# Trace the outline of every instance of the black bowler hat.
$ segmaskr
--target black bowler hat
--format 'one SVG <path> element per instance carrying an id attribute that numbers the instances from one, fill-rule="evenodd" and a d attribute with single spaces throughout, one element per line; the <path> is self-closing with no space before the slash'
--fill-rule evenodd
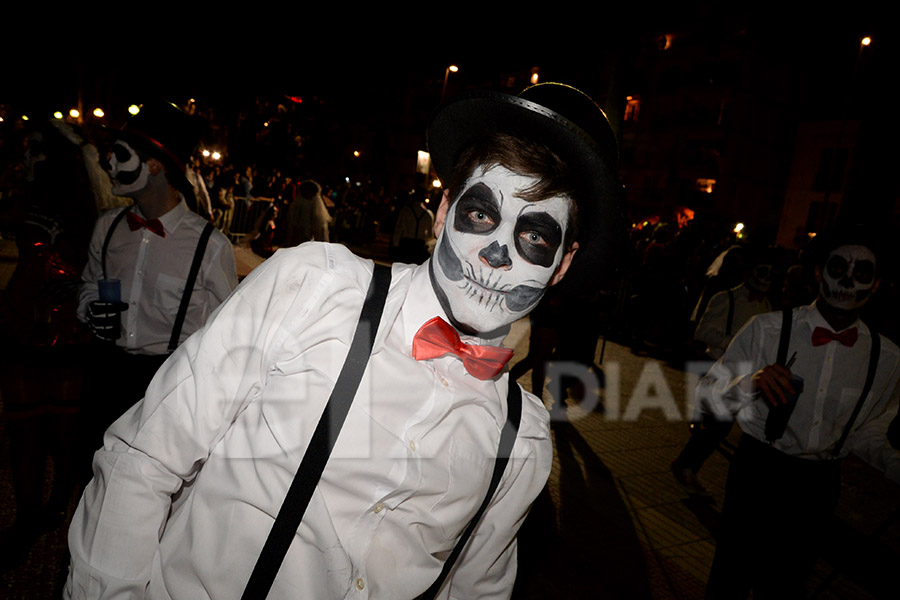
<path id="1" fill-rule="evenodd" d="M 493 133 L 505 133 L 546 145 L 565 162 L 574 176 L 579 188 L 578 206 L 581 217 L 580 247 L 565 281 L 597 273 L 602 266 L 613 266 L 617 263 L 626 235 L 622 187 L 617 173 L 618 163 L 617 143 L 605 113 L 590 97 L 573 87 L 558 83 L 544 83 L 529 87 L 516 96 L 490 91 L 470 92 L 452 99 L 437 109 L 428 128 L 428 147 L 438 176 L 443 182 L 448 180 L 462 152 L 483 137 Z"/>
<path id="2" fill-rule="evenodd" d="M 200 139 L 201 130 L 198 123 L 174 104 L 161 100 L 153 100 L 144 104 L 136 115 L 129 118 L 121 129 L 113 132 L 115 136 L 127 142 L 143 152 L 161 161 L 166 167 L 174 186 L 184 192 L 184 184 L 191 187 L 186 178 L 186 169 L 190 158 Z"/>

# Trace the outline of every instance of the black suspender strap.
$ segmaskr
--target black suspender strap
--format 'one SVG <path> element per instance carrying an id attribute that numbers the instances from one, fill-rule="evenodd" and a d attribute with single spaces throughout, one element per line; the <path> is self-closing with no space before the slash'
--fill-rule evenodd
<path id="1" fill-rule="evenodd" d="M 832 457 L 838 457 L 856 419 L 870 391 L 873 384 L 880 356 L 880 335 L 875 331 L 870 329 L 870 333 L 872 337 L 872 343 L 867 374 L 864 386 L 862 392 L 837 444 L 832 448 Z"/>
<path id="2" fill-rule="evenodd" d="M 197 244 L 188 277 L 186 281 L 181 301 L 173 327 L 168 346 L 168 352 L 171 353 L 177 348 L 182 328 L 193 290 L 194 285 L 203 259 L 208 241 L 214 228 L 212 223 L 207 222 L 202 232 Z"/>
<path id="3" fill-rule="evenodd" d="M 107 279 L 106 264 L 106 257 L 109 244 L 114 231 L 119 223 L 125 216 L 126 214 L 132 207 L 129 206 L 120 211 L 116 216 L 112 222 L 106 234 L 101 252 L 101 264 L 104 279 Z"/>
<path id="4" fill-rule="evenodd" d="M 776 364 L 784 366 L 786 363 L 792 324 L 792 309 L 786 308 L 782 312 L 783 314 L 783 318 L 776 361 Z"/>
<path id="5" fill-rule="evenodd" d="M 242 595 L 243 600 L 260 600 L 266 598 L 298 528 L 348 413 L 369 359 L 381 318 L 391 278 L 391 268 L 376 264 L 374 272 L 346 360 L 335 383 L 334 387 L 278 514 Z"/>
<path id="6" fill-rule="evenodd" d="M 729 299 L 729 305 L 727 317 L 726 328 L 726 335 L 731 336 L 732 332 L 734 311 L 735 305 L 735 300 L 734 293 L 732 289 L 728 289 L 727 291 Z"/>
<path id="7" fill-rule="evenodd" d="M 421 595 L 415 600 L 431 600 L 435 598 L 452 570 L 456 561 L 488 506 L 498 486 L 512 451 L 517 434 L 521 417 L 522 403 L 521 391 L 519 385 L 509 376 L 507 403 L 507 420 L 502 431 L 499 445 L 498 454 L 495 460 L 492 478 L 486 494 L 478 510 L 464 531 L 445 563 L 437 580 Z"/>

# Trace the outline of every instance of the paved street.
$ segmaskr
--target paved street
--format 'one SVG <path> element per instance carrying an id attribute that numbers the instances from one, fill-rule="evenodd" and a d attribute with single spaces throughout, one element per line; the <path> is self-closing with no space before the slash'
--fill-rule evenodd
<path id="1" fill-rule="evenodd" d="M 685 374 L 681 366 L 648 356 L 637 356 L 625 345 L 609 341 L 603 350 L 604 388 L 593 390 L 581 407 L 573 402 L 553 425 L 555 453 L 553 470 L 545 493 L 538 500 L 521 533 L 520 574 L 514 598 L 524 600 L 549 598 L 700 599 L 715 547 L 715 531 L 728 465 L 726 454 L 715 454 L 700 475 L 713 496 L 704 500 L 689 497 L 674 481 L 668 467 L 688 438 Z M 808 591 L 823 599 L 858 599 L 895 597 L 896 585 L 887 580 L 900 557 L 900 524 L 894 513 L 900 506 L 900 489 L 884 481 L 877 472 L 852 458 L 844 463 L 844 485 L 838 513 Z M 19 567 L 4 566 L 0 579 L 0 598 L 37 599 L 57 597 L 66 559 L 64 525 L 42 536 Z M 0 529 L 10 525 L 14 516 L 5 429 L 0 430 Z M 518 322 L 507 341 L 517 349 L 514 362 L 527 354 L 528 322 Z M 530 373 L 519 379 L 528 388 Z M 789 497 L 772 500 L 789 503 Z"/>

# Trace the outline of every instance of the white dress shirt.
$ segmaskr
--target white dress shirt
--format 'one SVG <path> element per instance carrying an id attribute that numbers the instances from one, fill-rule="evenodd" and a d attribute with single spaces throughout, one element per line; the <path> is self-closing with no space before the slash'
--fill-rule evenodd
<path id="1" fill-rule="evenodd" d="M 706 345 L 706 352 L 712 359 L 718 359 L 723 355 L 731 339 L 742 326 L 752 317 L 773 310 L 769 301 L 765 296 L 759 299 L 752 295 L 746 284 L 742 284 L 732 289 L 720 291 L 711 297 L 704 312 L 697 325 L 694 335 L 694 339 Z M 730 303 L 729 290 L 733 295 L 733 307 L 731 329 L 728 331 L 728 316 Z"/>
<path id="2" fill-rule="evenodd" d="M 183 199 L 179 204 L 160 218 L 166 233 L 164 238 L 142 227 L 132 232 L 124 217 L 116 227 L 107 250 L 106 271 L 108 279 L 120 279 L 122 301 L 128 303 L 128 309 L 121 313 L 122 336 L 116 343 L 130 353 L 165 355 L 199 238 L 207 221 L 189 209 Z M 210 237 L 194 287 L 180 336 L 180 343 L 203 325 L 213 310 L 220 305 L 237 285 L 236 265 L 231 243 L 221 232 L 215 229 Z M 78 316 L 83 321 L 87 321 L 87 308 L 90 303 L 99 299 L 97 281 L 104 278 L 101 262 L 102 246 L 112 222 L 122 209 L 117 208 L 102 213 L 95 225 L 89 249 L 89 258 L 82 275 L 82 283 L 79 298 Z M 138 207 L 130 209 L 137 215 L 143 217 Z"/>
<path id="3" fill-rule="evenodd" d="M 371 277 L 372 265 L 338 245 L 309 243 L 280 251 L 252 272 L 207 325 L 178 349 L 156 375 L 144 399 L 112 425 L 94 461 L 95 476 L 79 504 L 68 536 L 72 560 L 66 598 L 178 598 L 239 598 L 267 536 L 346 356 Z M 417 362 L 411 356 L 412 337 L 427 319 L 444 315 L 431 286 L 426 266 L 396 265 L 374 350 L 340 436 L 273 587 L 270 598 L 414 598 L 428 588 L 485 495 L 506 414 L 507 373 L 485 382 L 470 376 L 455 355 Z M 516 532 L 549 474 L 552 458 L 548 414 L 538 398 L 523 393 L 523 415 L 513 454 L 491 503 L 443 591 L 440 598 L 509 598 L 516 574 Z M 463 336 L 464 341 L 497 344 L 502 340 L 477 340 Z"/>
<path id="4" fill-rule="evenodd" d="M 831 459 L 831 450 L 838 441 L 861 394 L 868 368 L 872 339 L 869 329 L 862 321 L 857 321 L 859 338 L 851 348 L 834 341 L 814 347 L 810 338 L 815 327 L 831 328 L 814 304 L 793 309 L 788 356 L 798 353 L 790 372 L 803 378 L 804 387 L 782 438 L 774 442 L 774 447 L 790 455 L 813 460 Z M 738 332 L 724 355 L 700 382 L 697 395 L 708 398 L 721 410 L 733 413 L 744 432 L 765 442 L 765 424 L 769 411 L 767 402 L 757 393 L 747 394 L 738 386 L 741 378 L 776 362 L 782 319 L 781 311 L 755 316 Z M 900 483 L 900 453 L 889 445 L 885 434 L 890 421 L 896 416 L 900 394 L 900 353 L 894 343 L 882 336 L 880 358 L 871 390 L 840 453 L 841 458 L 851 452 L 882 471 L 893 481 Z"/>

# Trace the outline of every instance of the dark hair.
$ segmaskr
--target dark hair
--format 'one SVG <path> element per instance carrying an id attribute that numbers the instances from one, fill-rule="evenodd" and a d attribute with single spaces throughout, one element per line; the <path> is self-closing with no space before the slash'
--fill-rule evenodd
<path id="1" fill-rule="evenodd" d="M 519 197 L 529 202 L 534 202 L 556 197 L 565 197 L 571 200 L 568 229 L 565 242 L 567 249 L 578 238 L 579 226 L 578 196 L 572 174 L 564 162 L 546 146 L 513 135 L 502 133 L 494 133 L 481 139 L 463 151 L 457 161 L 447 184 L 452 205 L 462 192 L 467 180 L 479 166 L 483 172 L 494 166 L 501 166 L 518 174 L 537 178 L 534 184 L 520 193 Z"/>

